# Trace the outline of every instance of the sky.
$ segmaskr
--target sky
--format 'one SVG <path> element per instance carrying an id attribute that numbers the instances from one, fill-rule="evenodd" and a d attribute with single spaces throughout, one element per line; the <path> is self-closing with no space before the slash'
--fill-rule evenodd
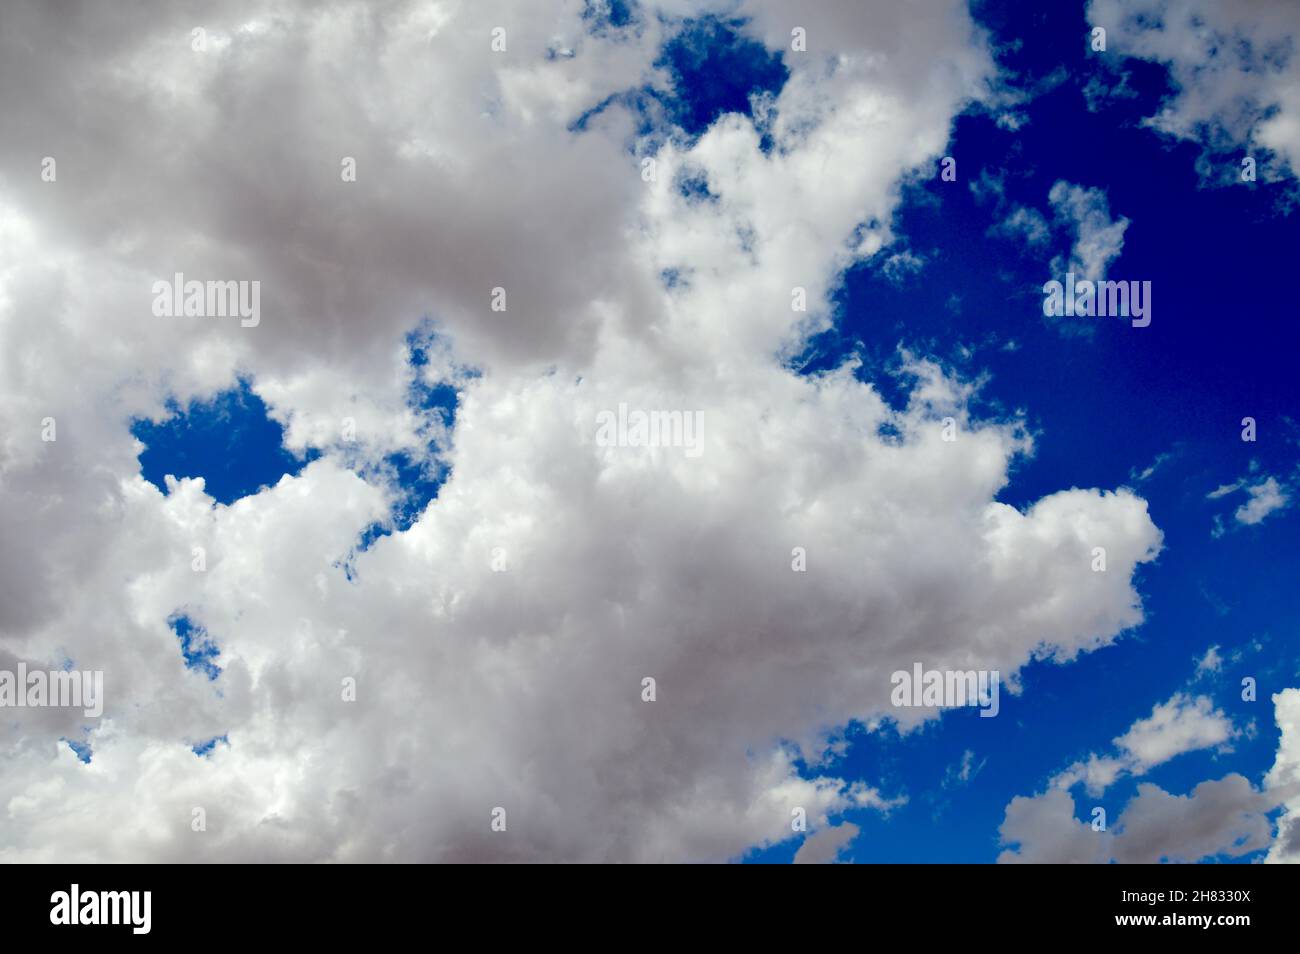
<path id="1" fill-rule="evenodd" d="M 1299 438 L 1289 258 L 1300 245 L 1300 8 L 1281 2 L 1126 0 L 1051 3 L 728 0 L 184 4 L 119 10 L 6 3 L 0 25 L 0 670 L 103 671 L 104 714 L 57 707 L 0 711 L 0 858 L 6 861 L 1195 862 L 1300 861 Z M 892 675 L 913 669 L 1000 673 L 999 708 L 895 705 Z M 1146 316 L 1047 315 L 1045 284 L 1067 278 L 1145 286 Z M 257 314 L 159 314 L 177 276 L 258 284 Z M 694 435 L 653 446 L 603 429 L 623 409 L 694 421 Z"/>

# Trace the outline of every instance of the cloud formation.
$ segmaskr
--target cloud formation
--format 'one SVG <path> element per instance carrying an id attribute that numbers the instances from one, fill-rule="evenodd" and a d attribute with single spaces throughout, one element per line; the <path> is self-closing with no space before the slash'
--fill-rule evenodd
<path id="1" fill-rule="evenodd" d="M 1136 721 L 1125 733 L 1113 740 L 1116 751 L 1113 755 L 1092 754 L 1086 759 L 1075 763 L 1052 780 L 1052 786 L 1067 789 L 1083 781 L 1089 794 L 1098 795 L 1125 774 L 1141 775 L 1183 753 L 1223 746 L 1238 734 L 1230 719 L 1205 695 L 1193 697 L 1181 692 L 1154 707 L 1150 716 Z"/>
<path id="2" fill-rule="evenodd" d="M 1181 753 L 1220 744 L 1235 735 L 1229 722 L 1202 697 L 1192 699 L 1180 693 L 1155 709 L 1151 717 L 1139 721 L 1115 743 L 1123 754 L 1115 758 L 1092 757 L 1054 778 L 1043 794 L 1015 797 L 1008 805 L 999 833 L 1003 849 L 998 863 L 1134 863 L 1195 862 L 1223 857 L 1235 858 L 1268 848 L 1267 862 L 1296 862 L 1294 820 L 1300 786 L 1300 754 L 1296 745 L 1296 719 L 1300 709 L 1300 690 L 1288 689 L 1272 697 L 1281 737 L 1274 765 L 1258 789 L 1237 772 L 1197 783 L 1187 795 L 1174 795 L 1154 784 L 1143 782 L 1117 817 L 1106 821 L 1103 806 L 1084 806 L 1089 822 L 1076 818 L 1079 807 L 1071 790 L 1082 780 L 1088 795 L 1096 799 L 1123 773 L 1139 774 Z M 1276 833 L 1269 814 L 1286 805 Z"/>
<path id="3" fill-rule="evenodd" d="M 1091 26 L 1106 28 L 1109 54 L 1134 57 L 1167 65 L 1176 91 L 1148 121 L 1156 129 L 1171 136 L 1198 141 L 1212 154 L 1235 153 L 1229 159 L 1219 159 L 1224 180 L 1240 181 L 1240 153 L 1258 152 L 1260 180 L 1294 177 L 1300 169 L 1300 62 L 1292 50 L 1293 37 L 1300 33 L 1300 6 L 1257 0 L 1089 0 L 1087 15 Z"/>
<path id="4" fill-rule="evenodd" d="M 900 179 L 943 153 L 953 115 L 986 93 L 995 68 L 964 4 L 835 3 L 800 12 L 809 51 L 793 53 L 785 4 L 743 3 L 747 34 L 782 54 L 790 79 L 755 115 L 727 114 L 696 139 L 638 113 L 628 89 L 672 90 L 656 56 L 686 5 L 666 2 L 628 25 L 593 32 L 578 3 L 232 3 L 110 10 L 87 2 L 67 17 L 40 3 L 7 4 L 0 40 L 0 243 L 10 251 L 0 272 L 0 641 L 13 659 L 105 671 L 106 716 L 88 730 L 56 713 L 0 727 L 0 858 L 10 861 L 285 860 L 722 860 L 791 836 L 790 809 L 801 806 L 816 830 L 850 808 L 887 810 L 895 795 L 822 773 L 817 758 L 835 727 L 888 715 L 889 673 L 904 667 L 1017 670 L 1036 656 L 1065 661 L 1109 643 L 1144 619 L 1132 576 L 1162 545 L 1143 500 L 1126 490 L 1060 489 L 1021 511 L 998 501 L 1012 463 L 1033 449 L 1020 420 L 973 416 L 974 386 L 927 357 L 902 353 L 895 404 L 852 363 L 817 376 L 794 375 L 783 361 L 832 320 L 829 297 L 844 269 L 887 248 Z M 321 453 L 298 474 L 225 506 L 196 479 L 169 480 L 166 495 L 141 478 L 130 421 L 232 386 L 242 375 L 285 428 L 289 450 Z M 152 283 L 175 274 L 262 282 L 260 324 L 153 316 Z M 395 488 L 372 471 L 393 450 L 444 460 L 451 472 L 437 499 L 408 527 L 356 552 L 361 531 L 389 513 Z M 704 451 L 597 445 L 596 416 L 620 405 L 701 413 Z M 219 649 L 217 680 L 187 670 L 168 618 L 183 610 Z M 430 436 L 428 415 L 408 400 L 413 380 L 459 390 L 455 429 Z M 426 319 L 437 332 L 428 364 L 412 369 L 405 341 Z M 716 201 L 695 202 L 678 187 L 683 173 L 703 177 Z M 93 755 L 84 764 L 59 737 L 85 738 Z M 1090 572 L 1092 547 L 1107 547 L 1108 572 Z M 39 156 L 57 159 L 57 180 L 41 181 Z M 43 418 L 57 419 L 57 441 L 40 440 Z M 200 758 L 191 748 L 219 736 L 227 740 Z M 506 50 L 491 51 L 493 28 L 506 28 Z"/>

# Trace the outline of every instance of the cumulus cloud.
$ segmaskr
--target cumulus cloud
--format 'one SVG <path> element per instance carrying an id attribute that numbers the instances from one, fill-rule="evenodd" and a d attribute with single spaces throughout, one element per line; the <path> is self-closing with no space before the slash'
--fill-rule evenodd
<path id="1" fill-rule="evenodd" d="M 1270 789 L 1283 793 L 1285 808 L 1279 820 L 1277 838 L 1265 859 L 1267 863 L 1300 863 L 1300 689 L 1285 689 L 1273 697 L 1276 721 L 1281 734 L 1275 761 L 1265 780 Z"/>
<path id="2" fill-rule="evenodd" d="M 1205 696 L 1192 697 L 1178 693 L 1165 703 L 1155 706 L 1151 716 L 1134 723 L 1127 733 L 1116 740 L 1116 745 L 1132 759 L 1139 771 L 1144 771 L 1185 752 L 1221 745 L 1235 735 L 1230 719 Z"/>
<path id="3" fill-rule="evenodd" d="M 0 726 L 3 860 L 715 860 L 790 837 L 790 809 L 802 806 L 815 830 L 849 809 L 888 809 L 896 795 L 797 766 L 839 725 L 889 715 L 889 673 L 904 667 L 1017 670 L 1036 656 L 1064 661 L 1109 643 L 1144 619 L 1132 576 L 1162 545 L 1144 501 L 1127 490 L 1066 489 L 1021 510 L 996 501 L 1015 459 L 1033 450 L 1020 422 L 972 416 L 973 386 L 921 355 L 900 355 L 904 402 L 891 405 L 853 363 L 813 377 L 790 373 L 784 360 L 831 320 L 830 296 L 844 268 L 886 249 L 901 177 L 943 153 L 953 115 L 987 91 L 993 63 L 963 4 L 828 3 L 799 13 L 811 41 L 760 121 L 733 113 L 693 140 L 635 112 L 626 90 L 670 87 L 655 59 L 686 4 L 651 6 L 635 24 L 592 32 L 574 3 L 232 3 L 113 9 L 85 2 L 69 17 L 38 3 L 8 3 L 0 39 L 0 244 L 8 250 L 0 274 L 0 640 L 13 659 L 105 671 L 106 715 L 84 735 L 94 754 L 85 765 L 59 740 L 79 727 L 27 719 Z M 242 375 L 286 428 L 289 448 L 321 453 L 299 473 L 229 505 L 215 504 L 199 478 L 169 482 L 166 495 L 141 478 L 129 421 L 229 387 Z M 446 461 L 451 476 L 413 525 L 357 553 L 359 534 L 389 511 L 393 487 L 361 476 L 396 448 Z M 151 283 L 180 271 L 193 278 L 261 281 L 260 325 L 152 316 Z M 619 406 L 700 412 L 703 453 L 598 444 L 597 414 Z M 220 650 L 217 680 L 186 669 L 167 618 L 183 608 Z M 408 399 L 413 377 L 459 390 L 455 428 L 433 435 Z M 783 3 L 741 4 L 749 36 L 788 52 L 790 27 Z M 426 366 L 409 368 L 405 337 L 428 320 L 439 343 Z M 674 184 L 685 168 L 703 173 L 717 201 L 691 202 Z M 1089 572 L 1091 548 L 1107 547 L 1109 572 Z M 219 735 L 229 742 L 198 758 L 190 746 Z M 40 180 L 42 155 L 57 158 L 57 181 Z M 42 418 L 58 420 L 57 441 L 40 440 Z M 338 437 L 344 417 L 357 422 L 355 445 Z M 206 548 L 207 571 L 193 572 L 191 547 Z M 506 51 L 489 49 L 495 26 L 507 28 Z M 794 287 L 807 291 L 808 311 L 790 309 Z M 791 572 L 794 548 L 806 551 L 807 572 Z M 356 182 L 340 178 L 344 158 L 356 159 Z M 958 423 L 958 440 L 942 440 L 944 417 Z"/>
<path id="4" fill-rule="evenodd" d="M 1104 832 L 1093 831 L 1090 824 L 1076 819 L 1074 800 L 1066 790 L 1052 789 L 1041 795 L 1030 797 L 1017 797 L 1008 805 L 1003 822 L 999 830 L 1000 844 L 1010 846 L 998 856 L 998 863 L 1055 863 L 1094 864 L 1107 862 L 1111 836 Z"/>
<path id="5" fill-rule="evenodd" d="M 1013 798 L 999 832 L 1001 844 L 1008 846 L 999 856 L 998 863 L 1135 863 L 1194 862 L 1221 857 L 1239 857 L 1270 846 L 1273 832 L 1268 814 L 1278 802 L 1255 788 L 1242 776 L 1233 772 L 1221 779 L 1200 782 L 1188 796 L 1175 796 L 1152 784 L 1142 782 L 1113 825 L 1103 830 L 1076 818 L 1076 800 L 1064 789 L 1053 789 L 1039 796 Z"/>
<path id="6" fill-rule="evenodd" d="M 1199 141 L 1213 153 L 1233 151 L 1260 152 L 1260 158 L 1276 157 L 1276 164 L 1260 162 L 1258 174 L 1262 180 L 1300 171 L 1300 61 L 1294 54 L 1293 39 L 1300 31 L 1300 9 L 1295 4 L 1250 0 L 1090 0 L 1087 11 L 1089 23 L 1106 29 L 1110 52 L 1167 65 L 1176 91 L 1148 121 L 1155 129 L 1172 136 Z M 1223 162 L 1226 178 L 1239 181 L 1240 163 Z"/>
<path id="7" fill-rule="evenodd" d="M 1115 860 L 1120 863 L 1194 862 L 1218 856 L 1238 857 L 1269 846 L 1273 828 L 1266 814 L 1276 804 L 1264 794 L 1256 791 L 1242 775 L 1232 773 L 1219 780 L 1200 782 L 1187 797 L 1172 795 L 1149 783 L 1139 784 L 1137 796 L 1128 803 L 1120 816 L 1112 848 Z"/>
<path id="8" fill-rule="evenodd" d="M 1222 857 L 1239 857 L 1268 848 L 1267 861 L 1297 861 L 1294 817 L 1300 785 L 1300 750 L 1296 745 L 1300 690 L 1288 689 L 1272 697 L 1281 737 L 1275 763 L 1259 789 L 1237 772 L 1196 784 L 1188 795 L 1174 795 L 1154 784 L 1142 783 L 1118 816 L 1103 827 L 1076 818 L 1079 807 L 1069 789 L 1083 779 L 1090 795 L 1098 796 L 1120 771 L 1142 771 L 1179 753 L 1213 744 L 1231 730 L 1229 724 L 1198 701 L 1179 696 L 1157 707 L 1150 718 L 1138 721 L 1116 744 L 1126 754 L 1109 760 L 1110 770 L 1089 772 L 1090 766 L 1077 765 L 1054 781 L 1043 794 L 1016 797 L 1008 805 L 999 833 L 1004 850 L 997 860 L 1001 863 L 1134 863 L 1193 862 Z M 1286 806 L 1276 833 L 1268 815 L 1281 805 Z M 1085 805 L 1085 813 L 1094 818 L 1093 808 Z"/>
<path id="9" fill-rule="evenodd" d="M 1192 696 L 1181 692 L 1154 707 L 1150 716 L 1136 721 L 1125 733 L 1113 740 L 1116 751 L 1113 755 L 1093 754 L 1062 772 L 1051 781 L 1053 786 L 1067 789 L 1082 781 L 1090 794 L 1098 795 L 1125 774 L 1141 775 L 1183 753 L 1223 746 L 1239 734 L 1229 717 L 1215 707 L 1208 696 Z"/>

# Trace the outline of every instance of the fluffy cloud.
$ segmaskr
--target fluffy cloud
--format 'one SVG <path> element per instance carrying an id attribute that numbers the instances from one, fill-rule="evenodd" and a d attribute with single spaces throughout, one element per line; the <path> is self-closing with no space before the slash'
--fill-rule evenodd
<path id="1" fill-rule="evenodd" d="M 578 3 L 259 4 L 237 2 L 125 11 L 84 4 L 69 18 L 38 4 L 9 4 L 0 45 L 0 241 L 9 252 L 0 271 L 0 640 L 14 659 L 105 671 L 107 705 L 84 765 L 57 739 L 79 727 L 27 719 L 0 727 L 0 858 L 7 860 L 721 860 L 790 836 L 791 807 L 804 807 L 815 831 L 847 809 L 889 808 L 890 794 L 818 773 L 814 756 L 836 725 L 889 713 L 889 673 L 907 667 L 1016 670 L 1036 655 L 1069 661 L 1143 620 L 1131 575 L 1161 547 L 1144 502 L 1126 490 L 1062 489 L 1021 512 L 994 499 L 1030 443 L 1017 420 L 978 420 L 967 411 L 974 388 L 920 355 L 899 356 L 906 401 L 891 406 L 852 364 L 818 376 L 793 375 L 781 361 L 830 320 L 828 297 L 844 268 L 885 248 L 900 177 L 941 155 L 954 113 L 985 92 L 993 66 L 962 2 L 931 4 L 918 16 L 891 2 L 824 4 L 799 16 L 810 50 L 783 54 L 791 79 L 758 120 L 727 115 L 695 141 L 660 130 L 645 139 L 618 93 L 667 81 L 653 63 L 675 20 L 647 10 L 634 26 L 589 33 Z M 297 475 L 225 507 L 195 479 L 170 483 L 166 496 L 141 479 L 129 419 L 230 386 L 242 373 L 287 429 L 290 448 L 323 451 Z M 396 448 L 445 460 L 452 476 L 415 524 L 347 560 L 362 530 L 389 510 L 392 488 L 357 475 Z M 152 316 L 151 284 L 180 270 L 191 277 L 261 281 L 260 325 Z M 701 412 L 703 453 L 597 444 L 596 415 L 619 406 Z M 460 389 L 456 427 L 434 441 L 406 398 L 414 375 Z M 205 627 L 220 650 L 218 680 L 186 670 L 166 619 L 180 608 Z M 782 4 L 745 4 L 750 35 L 787 52 L 792 25 Z M 406 367 L 404 337 L 427 315 L 439 333 L 430 363 Z M 692 202 L 674 185 L 683 171 L 704 177 L 717 201 Z M 189 746 L 222 734 L 230 742 L 199 758 Z M 1109 572 L 1090 573 L 1091 548 L 1107 547 Z M 355 448 L 336 436 L 343 417 L 357 420 Z M 57 181 L 40 181 L 41 155 L 57 158 Z M 507 28 L 507 51 L 490 52 L 493 27 Z M 791 310 L 792 287 L 807 289 L 808 312 Z M 58 420 L 57 442 L 39 440 L 45 416 Z M 357 159 L 357 182 L 341 181 L 342 157 Z M 191 570 L 194 545 L 208 552 L 207 572 Z M 490 310 L 492 288 L 507 290 L 507 310 Z M 507 831 L 490 830 L 493 808 L 506 809 Z M 642 180 L 640 157 L 656 159 L 655 181 Z M 642 701 L 643 678 L 656 679 L 657 700 Z M 807 572 L 790 570 L 797 547 L 806 549 Z M 615 96 L 579 130 L 573 121 Z"/>
<path id="2" fill-rule="evenodd" d="M 1009 805 L 1000 833 L 1002 844 L 1012 846 L 999 855 L 998 863 L 1130 863 L 1195 862 L 1220 856 L 1238 857 L 1269 846 L 1273 831 L 1267 815 L 1276 802 L 1253 788 L 1243 776 L 1234 773 L 1216 781 L 1201 781 L 1188 796 L 1174 796 L 1147 782 L 1138 786 L 1138 794 L 1128 802 L 1112 829 L 1094 831 L 1091 825 L 1075 818 L 1075 802 L 1068 792 L 1059 789 L 1031 798 L 1018 797 Z"/>
<path id="3" fill-rule="evenodd" d="M 1106 29 L 1109 52 L 1167 64 L 1177 92 L 1149 122 L 1157 129 L 1169 135 L 1200 141 L 1212 151 L 1267 151 L 1280 160 L 1276 169 L 1261 161 L 1260 178 L 1270 178 L 1300 170 L 1300 64 L 1290 44 L 1300 28 L 1300 6 L 1263 0 L 1091 0 L 1088 6 L 1089 23 Z M 1224 166 L 1234 180 L 1241 168 L 1235 161 Z"/>
<path id="4" fill-rule="evenodd" d="M 1167 702 L 1156 706 L 1150 716 L 1134 723 L 1127 733 L 1115 740 L 1118 747 L 1130 757 L 1139 771 L 1144 771 L 1185 752 L 1221 745 L 1235 735 L 1231 720 L 1205 696 L 1192 698 L 1178 693 Z"/>
<path id="5" fill-rule="evenodd" d="M 1101 831 L 1076 818 L 1074 798 L 1064 789 L 1053 789 L 1041 796 L 1013 798 L 999 832 L 1002 844 L 1009 846 L 998 858 L 999 863 L 1131 863 L 1195 862 L 1220 856 L 1239 857 L 1270 846 L 1274 832 L 1268 816 L 1278 800 L 1253 788 L 1246 778 L 1233 772 L 1221 779 L 1202 781 L 1186 796 L 1173 795 L 1150 783 L 1139 784 L 1137 795 L 1127 803 L 1113 827 Z"/>
<path id="6" fill-rule="evenodd" d="M 1282 792 L 1285 799 L 1285 809 L 1279 821 L 1277 838 L 1266 858 L 1267 863 L 1300 863 L 1300 689 L 1287 689 L 1273 696 L 1277 724 L 1281 732 L 1278 750 L 1274 763 L 1265 780 L 1270 789 Z"/>
<path id="7" fill-rule="evenodd" d="M 1192 862 L 1224 856 L 1238 857 L 1269 847 L 1268 861 L 1296 861 L 1293 817 L 1300 791 L 1300 752 L 1296 745 L 1300 690 L 1287 689 L 1273 697 L 1277 722 L 1282 733 L 1275 764 L 1259 790 L 1238 773 L 1198 783 L 1187 796 L 1174 795 L 1151 783 L 1138 784 L 1137 793 L 1103 831 L 1076 817 L 1077 805 L 1069 789 L 1082 779 L 1090 794 L 1096 796 L 1124 770 L 1139 773 L 1179 753 L 1205 747 L 1230 737 L 1230 725 L 1203 700 L 1177 696 L 1154 709 L 1152 717 L 1139 721 L 1115 743 L 1125 753 L 1119 758 L 1090 760 L 1059 776 L 1043 794 L 1012 799 L 999 832 L 1005 849 L 998 859 L 1001 863 L 1131 863 Z M 1269 813 L 1287 804 L 1275 840 Z"/>
<path id="8" fill-rule="evenodd" d="M 1113 740 L 1117 753 L 1111 756 L 1091 755 L 1085 760 L 1076 763 L 1053 779 L 1052 786 L 1069 789 L 1082 780 L 1090 794 L 1100 794 L 1124 774 L 1140 775 L 1182 753 L 1226 745 L 1238 734 L 1231 721 L 1207 696 L 1192 697 L 1184 693 L 1177 693 L 1167 701 L 1156 705 L 1149 717 L 1138 720 L 1121 736 Z"/>
<path id="9" fill-rule="evenodd" d="M 1093 832 L 1089 825 L 1076 819 L 1074 802 L 1067 790 L 1053 789 L 1041 795 L 1030 797 L 1017 797 L 1008 805 L 1004 821 L 999 830 L 1000 844 L 1013 846 L 998 856 L 998 863 L 1104 863 L 1108 860 L 1107 851 L 1111 836 L 1103 832 Z"/>

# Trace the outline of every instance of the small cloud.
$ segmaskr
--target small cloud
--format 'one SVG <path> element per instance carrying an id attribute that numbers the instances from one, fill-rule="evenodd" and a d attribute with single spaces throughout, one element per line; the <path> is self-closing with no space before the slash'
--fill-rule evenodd
<path id="1" fill-rule="evenodd" d="M 1060 180 L 1055 183 L 1049 193 L 1049 202 L 1057 219 L 1069 228 L 1074 237 L 1067 268 L 1092 282 L 1105 278 L 1108 266 L 1122 251 L 1125 233 L 1130 223 L 1127 218 L 1111 219 L 1107 195 L 1103 189 L 1087 188 Z M 1065 272 L 1067 265 L 1059 257 L 1053 264 L 1053 272 Z"/>
<path id="2" fill-rule="evenodd" d="M 1218 672 L 1222 669 L 1224 660 L 1220 654 L 1218 645 L 1215 645 L 1210 647 L 1202 657 L 1197 662 L 1196 672 L 1197 676 L 1209 673 Z"/>
<path id="3" fill-rule="evenodd" d="M 978 176 L 972 179 L 969 187 L 975 200 L 982 204 L 989 201 L 995 201 L 1000 207 L 1005 197 L 1005 183 L 1007 172 L 1004 170 L 994 174 L 983 168 Z"/>
<path id="4" fill-rule="evenodd" d="M 1148 717 L 1135 721 L 1127 732 L 1113 740 L 1116 752 L 1110 755 L 1091 754 L 1086 760 L 1076 762 L 1051 780 L 1050 788 L 1069 789 L 1082 781 L 1090 795 L 1099 795 L 1122 776 L 1129 774 L 1139 776 L 1181 754 L 1208 748 L 1223 748 L 1240 734 L 1230 718 L 1216 708 L 1208 695 L 1193 696 L 1179 692 L 1165 702 L 1156 705 Z"/>
<path id="5" fill-rule="evenodd" d="M 1271 514 L 1287 509 L 1291 502 L 1291 489 L 1271 475 L 1260 480 L 1252 481 L 1251 477 L 1244 477 L 1232 483 L 1221 485 L 1206 495 L 1208 500 L 1218 500 L 1243 490 L 1247 493 L 1249 499 L 1234 511 L 1233 518 L 1237 525 L 1252 526 L 1260 523 Z M 1215 515 L 1212 528 L 1212 537 L 1219 538 L 1231 528 L 1224 520 L 1222 515 Z M 1251 474 L 1258 471 L 1258 462 L 1251 462 Z"/>
<path id="6" fill-rule="evenodd" d="M 1138 483 L 1144 482 L 1149 479 L 1167 462 L 1175 456 L 1172 452 L 1160 453 L 1151 464 L 1138 474 L 1135 469 L 1130 472 L 1130 479 Z"/>
<path id="7" fill-rule="evenodd" d="M 1150 716 L 1134 723 L 1127 733 L 1114 741 L 1126 753 L 1135 765 L 1135 773 L 1140 774 L 1183 753 L 1222 745 L 1236 736 L 1231 720 L 1221 711 L 1216 709 L 1208 696 L 1191 697 L 1179 692 L 1165 703 L 1156 706 Z"/>
<path id="8" fill-rule="evenodd" d="M 1234 515 L 1236 520 L 1241 524 L 1252 525 L 1258 524 L 1270 514 L 1285 508 L 1289 502 L 1289 497 L 1275 478 L 1269 477 L 1265 481 L 1247 488 L 1251 499 L 1245 504 L 1238 508 Z"/>
<path id="9" fill-rule="evenodd" d="M 1035 209 L 1017 204 L 1007 216 L 987 230 L 990 236 L 1012 239 L 1022 239 L 1031 247 L 1042 247 L 1049 243 L 1051 236 L 1051 230 L 1044 216 Z"/>
<path id="10" fill-rule="evenodd" d="M 949 767 L 941 784 L 945 788 L 968 784 L 976 778 L 987 762 L 987 757 L 976 764 L 973 750 L 967 749 L 963 754 L 961 761 L 957 764 Z"/>
<path id="11" fill-rule="evenodd" d="M 1243 486 L 1244 481 L 1240 480 L 1234 483 L 1221 485 L 1213 491 L 1207 494 L 1207 499 L 1217 499 L 1237 491 Z"/>
<path id="12" fill-rule="evenodd" d="M 1007 111 L 999 114 L 996 118 L 996 123 L 999 128 L 1014 132 L 1019 130 L 1028 123 L 1028 116 L 1021 112 Z"/>
<path id="13" fill-rule="evenodd" d="M 901 284 L 909 277 L 919 272 L 925 264 L 925 258 L 906 250 L 890 256 L 884 263 L 881 270 L 885 277 L 895 284 Z"/>
<path id="14" fill-rule="evenodd" d="M 1082 91 L 1088 110 L 1095 113 L 1117 101 L 1135 99 L 1139 94 L 1129 85 L 1130 73 L 1125 71 L 1119 74 L 1115 83 L 1109 83 L 1099 74 L 1093 75 Z M 1103 59 L 1098 63 L 1105 63 Z"/>

